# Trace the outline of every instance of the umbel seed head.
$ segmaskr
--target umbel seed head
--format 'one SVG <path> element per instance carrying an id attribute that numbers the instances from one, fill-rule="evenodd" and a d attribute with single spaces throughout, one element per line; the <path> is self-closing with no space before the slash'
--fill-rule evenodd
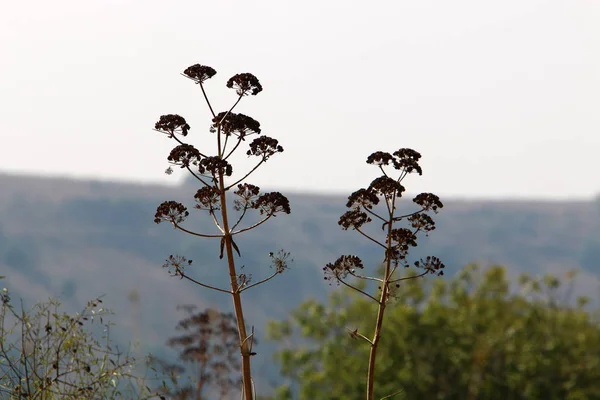
<path id="1" fill-rule="evenodd" d="M 199 64 L 196 64 L 189 67 L 184 70 L 183 74 L 197 83 L 202 83 L 216 75 L 216 70 L 210 67 Z"/>

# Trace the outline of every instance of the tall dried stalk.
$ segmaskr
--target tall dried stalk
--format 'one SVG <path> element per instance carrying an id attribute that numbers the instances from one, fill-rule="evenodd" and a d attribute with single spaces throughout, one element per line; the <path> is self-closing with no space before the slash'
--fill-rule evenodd
<path id="1" fill-rule="evenodd" d="M 183 227 L 182 223 L 190 215 L 186 207 L 176 201 L 165 201 L 156 209 L 155 222 L 169 222 L 178 230 L 200 238 L 220 239 L 220 258 L 226 257 L 230 284 L 228 289 L 221 288 L 195 280 L 186 274 L 185 268 L 193 262 L 181 256 L 170 256 L 164 266 L 170 269 L 171 273 L 205 288 L 232 295 L 236 319 L 242 363 L 243 394 L 246 400 L 252 400 L 254 396 L 251 368 L 253 333 L 248 334 L 244 315 L 241 295 L 243 291 L 268 281 L 287 268 L 288 253 L 282 252 L 271 256 L 275 269 L 269 277 L 251 284 L 249 276 L 238 272 L 235 255 L 240 255 L 240 250 L 234 240 L 234 236 L 253 229 L 280 213 L 290 214 L 289 200 L 279 192 L 260 193 L 260 188 L 243 182 L 273 155 L 283 151 L 277 140 L 266 136 L 259 136 L 261 131 L 259 122 L 243 114 L 232 112 L 244 96 L 257 94 L 262 91 L 262 86 L 254 75 L 247 73 L 237 74 L 228 80 L 226 86 L 235 89 L 238 97 L 232 106 L 227 111 L 216 114 L 204 88 L 204 82 L 217 74 L 213 68 L 195 63 L 184 71 L 183 75 L 198 84 L 212 116 L 211 134 L 216 134 L 216 155 L 211 156 L 180 140 L 176 135 L 187 136 L 191 127 L 183 117 L 175 114 L 163 115 L 155 125 L 155 129 L 180 143 L 169 153 L 168 162 L 185 169 L 200 182 L 201 186 L 194 197 L 196 202 L 195 208 L 208 212 L 218 230 L 217 234 L 197 233 Z M 259 160 L 254 167 L 230 184 L 225 181 L 233 176 L 233 167 L 229 159 L 251 135 L 258 135 L 249 145 L 246 155 L 255 157 Z M 258 222 L 243 228 L 237 228 L 249 210 L 257 210 L 261 218 Z M 235 198 L 233 208 L 238 214 L 238 220 L 233 224 L 230 207 L 227 202 L 227 193 L 235 188 L 233 194 Z M 228 150 L 229 141 L 235 141 L 232 148 Z"/>
<path id="2" fill-rule="evenodd" d="M 418 278 L 430 273 L 442 276 L 444 265 L 438 258 L 429 256 L 424 260 L 417 261 L 412 265 L 423 272 L 414 275 L 398 276 L 399 267 L 407 268 L 411 266 L 406 259 L 410 247 L 417 247 L 417 234 L 422 232 L 426 234 L 435 229 L 434 220 L 426 213 L 432 210 L 435 214 L 443 205 L 436 194 L 422 193 L 413 198 L 413 202 L 421 208 L 406 215 L 398 215 L 397 202 L 402 196 L 405 189 L 401 183 L 408 174 L 416 172 L 421 176 L 422 170 L 418 163 L 421 155 L 414 150 L 403 148 L 391 154 L 379 151 L 372 154 L 367 158 L 367 163 L 378 166 L 383 175 L 371 182 L 368 188 L 358 190 L 350 195 L 346 206 L 350 209 L 340 217 L 339 224 L 344 230 L 353 229 L 383 250 L 384 256 L 384 264 L 383 273 L 379 276 L 368 276 L 355 272 L 364 268 L 362 260 L 354 255 L 343 255 L 334 262 L 326 265 L 323 269 L 328 280 L 347 286 L 377 303 L 378 307 L 372 339 L 367 337 L 357 330 L 349 330 L 351 335 L 362 339 L 370 345 L 366 389 L 366 400 L 374 400 L 375 371 L 378 345 L 380 341 L 386 307 L 394 288 L 399 286 L 400 281 Z M 378 293 L 369 294 L 367 289 L 362 289 L 345 280 L 348 276 L 378 284 Z M 385 232 L 385 240 L 377 239 L 374 232 L 367 232 L 363 227 L 374 219 L 382 223 L 381 230 Z M 391 167 L 399 172 L 398 177 L 390 177 L 384 167 Z M 410 228 L 396 227 L 405 220 Z M 382 212 L 375 208 L 383 199 Z"/>

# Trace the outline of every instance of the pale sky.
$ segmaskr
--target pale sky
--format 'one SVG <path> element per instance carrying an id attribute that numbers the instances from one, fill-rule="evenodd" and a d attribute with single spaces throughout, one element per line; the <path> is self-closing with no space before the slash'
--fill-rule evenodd
<path id="1" fill-rule="evenodd" d="M 377 171 L 363 162 L 372 151 L 410 147 L 422 153 L 423 177 L 407 181 L 408 192 L 429 191 L 445 196 L 484 197 L 582 198 L 600 194 L 600 2 L 592 0 L 454 0 L 382 1 L 318 0 L 159 1 L 107 0 L 2 1 L 0 24 L 0 172 L 153 182 L 176 183 L 184 174 L 165 175 L 167 155 L 175 143 L 151 129 L 162 114 L 181 113 L 192 127 L 189 140 L 205 152 L 213 146 L 209 115 L 198 87 L 179 74 L 195 62 L 214 67 L 218 74 L 205 85 L 217 111 L 225 111 L 237 96 L 224 83 L 235 73 L 251 72 L 261 80 L 264 92 L 245 98 L 236 110 L 259 120 L 264 134 L 278 138 L 286 151 L 272 159 L 248 181 L 257 185 L 297 191 L 348 193 L 369 184 Z M 249 167 L 244 155 L 235 172 Z"/>

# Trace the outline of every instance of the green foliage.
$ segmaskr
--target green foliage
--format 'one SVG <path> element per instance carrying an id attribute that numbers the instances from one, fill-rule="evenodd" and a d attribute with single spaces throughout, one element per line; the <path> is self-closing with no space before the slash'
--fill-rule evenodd
<path id="1" fill-rule="evenodd" d="M 111 324 L 103 320 L 110 312 L 101 306 L 103 300 L 97 299 L 89 302 L 82 312 L 71 315 L 58 311 L 61 305 L 57 300 L 51 299 L 46 302 L 37 304 L 27 312 L 22 305 L 20 311 L 13 306 L 11 296 L 6 288 L 0 295 L 1 304 L 0 309 L 0 398 L 5 399 L 102 399 L 151 398 L 150 391 L 137 391 L 138 381 L 133 377 L 134 359 L 113 349 L 109 333 Z M 97 335 L 93 328 L 102 332 Z"/>
<path id="2" fill-rule="evenodd" d="M 383 329 L 376 386 L 376 397 L 381 398 L 400 390 L 401 394 L 390 398 L 427 399 L 578 399 L 600 398 L 600 322 L 585 309 L 587 298 L 578 298 L 575 306 L 570 306 L 564 296 L 563 283 L 556 277 L 549 275 L 539 279 L 524 275 L 511 284 L 503 267 L 495 266 L 483 271 L 471 264 L 452 280 L 409 280 L 395 292 L 396 304 L 390 306 Z M 298 390 L 298 399 L 321 399 L 328 398 L 359 399 L 363 397 L 365 366 L 358 361 L 367 357 L 368 345 L 347 332 L 356 330 L 360 332 L 369 329 L 369 317 L 374 311 L 374 305 L 346 290 L 331 293 L 329 304 L 325 306 L 314 301 L 305 302 L 285 321 L 271 322 L 269 328 L 270 338 L 285 346 L 275 355 L 283 375 L 290 380 L 288 385 L 281 387 L 275 399 L 291 399 L 291 389 Z M 566 280 L 574 278 L 571 272 Z"/>

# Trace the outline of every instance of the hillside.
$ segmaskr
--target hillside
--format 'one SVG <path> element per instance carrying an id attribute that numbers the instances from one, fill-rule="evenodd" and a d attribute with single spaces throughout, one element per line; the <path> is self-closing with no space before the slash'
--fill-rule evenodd
<path id="1" fill-rule="evenodd" d="M 176 231 L 166 224 L 155 225 L 153 221 L 156 206 L 165 200 L 178 200 L 191 207 L 194 188 L 188 185 L 173 187 L 0 175 L 0 274 L 8 277 L 3 283 L 13 294 L 31 301 L 42 300 L 51 295 L 60 297 L 69 309 L 77 311 L 89 298 L 106 294 L 105 303 L 117 312 L 115 333 L 122 343 L 141 339 L 143 351 L 163 351 L 163 345 L 181 315 L 175 312 L 176 305 L 192 303 L 201 307 L 216 306 L 224 310 L 230 310 L 230 298 L 169 276 L 161 266 L 169 254 L 180 254 L 194 260 L 194 276 L 214 285 L 227 285 L 223 261 L 218 259 L 218 242 L 199 240 Z M 444 199 L 445 207 L 436 219 L 438 229 L 420 242 L 416 256 L 437 255 L 445 262 L 450 275 L 469 262 L 506 264 L 512 273 L 527 271 L 532 273 L 559 272 L 574 268 L 582 268 L 576 291 L 593 296 L 598 293 L 600 271 L 600 204 L 595 201 L 551 202 L 535 201 L 467 201 Z M 246 315 L 260 333 L 268 318 L 282 317 L 300 302 L 311 297 L 323 299 L 331 289 L 324 281 L 320 267 L 343 254 L 353 253 L 372 263 L 380 261 L 376 249 L 355 233 L 342 231 L 336 223 L 345 206 L 345 197 L 308 195 L 283 193 L 290 199 L 293 214 L 279 216 L 237 242 L 243 254 L 240 262 L 256 281 L 270 274 L 268 252 L 282 249 L 291 252 L 294 260 L 290 270 L 260 288 L 247 291 Z M 191 226 L 198 230 L 213 228 L 206 219 L 198 218 Z M 259 374 L 271 375 L 266 366 L 268 359 L 256 360 Z M 128 300 L 134 290 L 140 295 L 139 305 Z M 268 343 L 261 350 L 269 354 Z"/>

